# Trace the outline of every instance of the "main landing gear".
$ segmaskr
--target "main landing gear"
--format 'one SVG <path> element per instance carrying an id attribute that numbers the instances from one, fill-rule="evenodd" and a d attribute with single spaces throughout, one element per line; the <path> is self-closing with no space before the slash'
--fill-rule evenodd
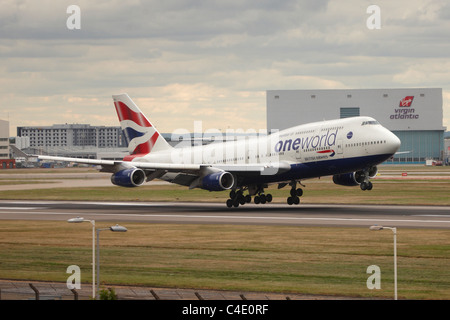
<path id="1" fill-rule="evenodd" d="M 249 194 L 244 196 L 243 194 L 243 190 L 237 190 L 239 191 L 231 190 L 230 193 L 230 199 L 226 200 L 226 204 L 228 208 L 235 207 L 239 207 L 239 205 L 243 205 L 247 203 L 251 203 L 252 201 L 252 196 Z M 272 202 L 273 198 L 271 194 L 264 194 L 264 190 L 260 187 L 256 193 L 255 192 L 254 200 L 253 198 L 255 204 L 263 204 Z"/>
<path id="2" fill-rule="evenodd" d="M 234 207 L 236 208 L 242 205 L 252 202 L 252 196 L 254 196 L 253 201 L 256 204 L 263 204 L 272 202 L 273 198 L 271 194 L 265 194 L 264 189 L 268 185 L 252 185 L 245 189 L 235 190 L 230 190 L 230 198 L 225 202 L 228 208 Z M 300 198 L 303 194 L 303 189 L 297 187 L 297 181 L 291 181 L 289 184 L 291 186 L 290 195 L 287 199 L 287 204 L 292 205 L 294 204 L 297 205 L 300 203 Z M 278 187 L 280 189 L 287 185 L 288 183 L 280 183 Z M 249 194 L 245 195 L 243 194 L 245 190 L 249 190 Z"/>
<path id="3" fill-rule="evenodd" d="M 296 181 L 292 181 L 290 184 L 291 186 L 290 195 L 287 199 L 287 204 L 292 205 L 294 204 L 297 205 L 300 203 L 300 198 L 303 194 L 303 189 L 299 188 L 296 188 Z"/>

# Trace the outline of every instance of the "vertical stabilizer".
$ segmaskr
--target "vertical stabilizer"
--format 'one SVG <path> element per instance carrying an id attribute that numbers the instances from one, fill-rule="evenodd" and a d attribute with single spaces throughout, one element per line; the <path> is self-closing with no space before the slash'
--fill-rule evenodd
<path id="1" fill-rule="evenodd" d="M 127 141 L 131 158 L 144 156 L 150 153 L 167 150 L 172 148 L 146 117 L 138 107 L 127 94 L 122 94 L 118 95 L 113 95 L 114 104 L 117 112 L 122 129 Z"/>

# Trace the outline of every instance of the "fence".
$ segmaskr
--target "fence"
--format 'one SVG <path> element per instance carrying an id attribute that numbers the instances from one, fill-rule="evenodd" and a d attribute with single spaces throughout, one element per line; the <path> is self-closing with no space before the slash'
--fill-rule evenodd
<path id="1" fill-rule="evenodd" d="M 117 299 L 122 300 L 263 300 L 308 299 L 306 296 L 293 294 L 289 296 L 277 293 L 268 293 L 248 292 L 246 293 L 229 291 L 184 289 L 156 288 L 117 286 L 113 288 Z M 83 285 L 80 290 L 73 289 L 69 290 L 65 283 L 58 283 L 36 282 L 32 283 L 20 281 L 0 281 L 0 300 L 87 300 L 92 299 L 91 285 Z M 309 296 L 310 299 L 323 299 L 327 297 L 321 297 Z"/>

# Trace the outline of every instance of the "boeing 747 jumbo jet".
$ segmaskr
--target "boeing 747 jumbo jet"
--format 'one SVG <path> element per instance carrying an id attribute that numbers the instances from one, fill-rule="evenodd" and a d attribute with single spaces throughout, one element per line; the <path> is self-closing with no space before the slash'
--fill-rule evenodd
<path id="1" fill-rule="evenodd" d="M 64 161 L 102 166 L 100 171 L 112 173 L 111 182 L 120 187 L 138 187 L 149 181 L 157 178 L 176 184 L 213 191 L 229 191 L 230 198 L 226 202 L 227 207 L 237 207 L 253 200 L 255 204 L 272 202 L 272 195 L 263 191 L 271 184 L 278 184 L 279 189 L 289 185 L 291 189 L 286 201 L 289 205 L 298 204 L 303 193 L 302 189 L 296 187 L 302 180 L 332 175 L 335 184 L 346 186 L 359 186 L 363 190 L 372 190 L 370 179 L 377 174 L 377 165 L 393 156 L 400 147 L 400 139 L 374 119 L 369 117 L 356 117 L 304 124 L 267 135 L 239 140 L 213 143 L 202 146 L 171 147 L 127 94 L 113 95 L 114 104 L 127 142 L 130 154 L 121 161 L 43 156 L 37 156 L 41 160 Z"/>

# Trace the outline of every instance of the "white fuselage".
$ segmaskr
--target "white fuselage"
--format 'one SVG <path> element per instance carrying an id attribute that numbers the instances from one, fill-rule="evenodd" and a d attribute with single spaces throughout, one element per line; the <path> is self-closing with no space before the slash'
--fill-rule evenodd
<path id="1" fill-rule="evenodd" d="M 265 177 L 267 182 L 274 182 L 284 180 L 309 178 L 347 172 L 372 166 L 387 160 L 400 148 L 400 140 L 391 132 L 379 124 L 375 119 L 368 117 L 354 117 L 350 118 L 311 123 L 298 126 L 257 138 L 247 138 L 234 141 L 212 143 L 205 146 L 189 146 L 149 154 L 143 157 L 137 157 L 133 161 L 144 162 L 202 164 L 226 169 L 227 165 L 240 165 L 285 163 L 291 166 L 290 172 Z M 172 173 L 167 176 L 167 180 L 173 180 L 174 174 Z M 257 182 L 265 182 L 262 177 Z M 301 167 L 304 170 L 295 170 Z"/>

